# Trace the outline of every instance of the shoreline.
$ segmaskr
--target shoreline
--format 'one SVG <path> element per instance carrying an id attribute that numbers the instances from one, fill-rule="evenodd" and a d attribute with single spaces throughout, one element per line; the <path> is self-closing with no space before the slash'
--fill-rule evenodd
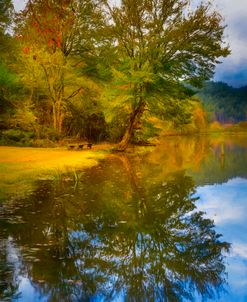
<path id="1" fill-rule="evenodd" d="M 84 170 L 92 167 L 98 164 L 99 160 L 103 159 L 108 153 L 104 148 L 100 150 L 71 151 L 60 148 L 40 148 L 26 147 L 4 146 L 0 146 L 0 200 L 10 192 L 14 194 L 18 194 L 27 192 L 30 188 L 33 182 L 37 180 L 59 180 L 65 174 L 75 174 L 77 170 Z"/>

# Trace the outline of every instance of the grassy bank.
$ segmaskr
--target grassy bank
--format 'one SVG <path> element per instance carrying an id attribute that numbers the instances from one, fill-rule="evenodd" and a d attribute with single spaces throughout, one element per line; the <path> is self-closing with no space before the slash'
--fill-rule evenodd
<path id="1" fill-rule="evenodd" d="M 21 192 L 28 191 L 32 182 L 37 179 L 54 179 L 58 178 L 65 173 L 75 173 L 76 170 L 82 170 L 96 165 L 100 159 L 104 158 L 106 154 L 106 147 L 102 146 L 100 147 L 95 147 L 91 150 L 75 151 L 71 151 L 60 148 L 30 148 L 8 147 L 0 147 L 0 198 L 9 192 L 13 193 L 15 192 L 19 194 Z"/>

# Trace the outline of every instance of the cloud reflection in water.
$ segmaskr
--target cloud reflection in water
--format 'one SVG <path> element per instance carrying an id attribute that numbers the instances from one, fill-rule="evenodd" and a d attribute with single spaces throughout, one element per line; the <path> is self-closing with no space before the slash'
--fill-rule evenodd
<path id="1" fill-rule="evenodd" d="M 200 197 L 200 201 L 197 205 L 199 210 L 206 212 L 206 216 L 215 221 L 217 231 L 224 235 L 223 239 L 232 243 L 230 254 L 228 258 L 228 268 L 229 294 L 223 297 L 220 301 L 232 301 L 236 302 L 241 301 L 247 301 L 247 223 L 247 179 L 241 178 L 234 178 L 222 184 L 202 186 L 197 188 L 197 193 Z"/>

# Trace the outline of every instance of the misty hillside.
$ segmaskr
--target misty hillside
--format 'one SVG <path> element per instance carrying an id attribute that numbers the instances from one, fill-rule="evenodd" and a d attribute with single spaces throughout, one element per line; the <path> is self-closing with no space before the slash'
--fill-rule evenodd
<path id="1" fill-rule="evenodd" d="M 247 86 L 239 88 L 234 88 L 222 82 L 206 82 L 203 89 L 198 92 L 197 95 L 201 100 L 206 110 L 209 114 L 211 121 L 218 121 L 222 123 L 234 123 L 247 120 Z"/>

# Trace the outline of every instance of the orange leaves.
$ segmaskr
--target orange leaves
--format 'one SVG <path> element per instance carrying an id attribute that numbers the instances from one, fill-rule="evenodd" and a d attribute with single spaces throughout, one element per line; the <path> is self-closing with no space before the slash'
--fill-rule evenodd
<path id="1" fill-rule="evenodd" d="M 63 36 L 68 37 L 75 29 L 74 25 L 75 25 L 76 18 L 74 9 L 71 4 L 75 0 L 63 0 L 59 1 L 41 0 L 34 0 L 28 5 L 24 15 L 22 15 L 23 21 L 25 20 L 24 26 L 20 27 L 20 31 L 23 37 L 22 38 L 23 51 L 26 55 L 30 53 L 30 49 L 29 51 L 28 48 L 42 48 L 50 53 L 54 53 L 60 49 L 62 50 L 63 40 Z"/>
<path id="2" fill-rule="evenodd" d="M 54 52 L 56 48 L 61 48 L 62 42 L 62 32 L 66 32 L 67 28 L 67 18 L 60 18 L 60 12 L 51 7 L 45 9 L 41 11 L 30 10 L 30 15 L 29 19 L 26 24 L 27 28 L 25 39 L 27 46 L 32 40 L 32 43 L 46 47 Z M 24 54 L 28 54 L 29 52 L 25 46 Z M 69 28 L 72 26 L 70 24 Z M 70 16 L 70 12 L 68 12 Z"/>
<path id="3" fill-rule="evenodd" d="M 24 55 L 25 54 L 29 54 L 30 52 L 30 48 L 28 47 L 24 47 L 23 50 Z"/>
<path id="4" fill-rule="evenodd" d="M 61 48 L 61 37 L 60 35 L 56 38 L 49 38 L 47 43 L 48 47 L 55 47 L 53 46 L 60 48 Z"/>
<path id="5" fill-rule="evenodd" d="M 48 41 L 48 47 L 53 47 L 55 43 L 54 40 L 50 39 Z"/>
<path id="6" fill-rule="evenodd" d="M 61 48 L 61 42 L 59 41 L 57 41 L 57 47 L 60 48 Z"/>
<path id="7" fill-rule="evenodd" d="M 64 0 L 58 1 L 42 0 L 32 0 L 26 9 L 25 14 L 20 15 L 20 23 L 21 25 L 17 31 L 16 38 L 20 40 L 21 50 L 25 55 L 33 59 L 33 55 L 37 54 L 36 49 L 41 50 L 50 54 L 62 52 L 61 54 L 68 52 L 67 45 L 70 50 L 70 44 L 64 43 L 64 37 L 72 37 L 75 30 L 75 25 L 76 19 L 75 12 L 71 4 L 74 0 Z M 35 60 L 39 61 L 37 56 Z"/>
<path id="8" fill-rule="evenodd" d="M 56 46 L 59 48 L 61 48 L 61 43 L 62 37 L 61 39 L 61 34 L 59 34 L 56 39 Z"/>

